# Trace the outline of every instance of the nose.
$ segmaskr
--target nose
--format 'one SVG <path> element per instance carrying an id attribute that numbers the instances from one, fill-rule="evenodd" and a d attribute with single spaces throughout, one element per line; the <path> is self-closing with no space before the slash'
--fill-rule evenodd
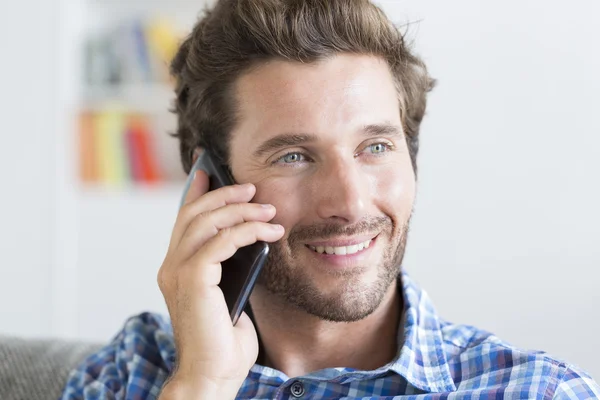
<path id="1" fill-rule="evenodd" d="M 338 220 L 344 223 L 355 223 L 361 220 L 364 216 L 366 212 L 366 202 L 369 195 L 369 186 L 359 166 L 352 157 L 352 160 L 336 160 L 322 166 L 322 169 L 318 175 L 315 193 L 318 202 L 317 207 L 317 213 L 319 217 L 325 220 Z"/>

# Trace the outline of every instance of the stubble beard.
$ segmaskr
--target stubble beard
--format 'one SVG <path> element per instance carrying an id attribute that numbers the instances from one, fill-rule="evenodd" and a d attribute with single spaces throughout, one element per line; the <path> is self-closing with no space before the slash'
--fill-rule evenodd
<path id="1" fill-rule="evenodd" d="M 326 225 L 298 227 L 291 231 L 286 240 L 270 244 L 270 254 L 258 280 L 257 284 L 262 286 L 269 292 L 283 301 L 323 320 L 335 322 L 353 322 L 365 318 L 377 309 L 392 284 L 397 281 L 405 251 L 411 217 L 397 231 L 390 217 L 372 217 L 352 226 Z M 354 268 L 350 271 L 341 271 L 334 273 L 340 282 L 337 288 L 329 294 L 322 293 L 315 284 L 294 255 L 303 250 L 304 242 L 314 238 L 324 239 L 342 235 L 351 236 L 368 232 L 380 232 L 379 236 L 390 240 L 389 246 L 384 250 L 384 255 L 377 268 L 377 277 L 372 283 L 363 283 L 363 270 L 370 267 Z"/>

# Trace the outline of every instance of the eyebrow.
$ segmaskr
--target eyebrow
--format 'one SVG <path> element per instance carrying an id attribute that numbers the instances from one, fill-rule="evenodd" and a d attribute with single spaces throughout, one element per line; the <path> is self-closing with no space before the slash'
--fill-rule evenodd
<path id="1" fill-rule="evenodd" d="M 383 136 L 381 135 L 390 136 L 402 136 L 404 135 L 402 127 L 400 126 L 388 123 L 381 124 L 373 124 L 365 126 L 364 131 L 365 136 Z"/>
<path id="2" fill-rule="evenodd" d="M 258 158 L 266 154 L 283 148 L 296 146 L 307 143 L 318 141 L 318 135 L 308 133 L 300 134 L 296 134 L 284 133 L 269 139 L 260 145 L 253 153 L 254 157 Z M 403 131 L 400 126 L 388 123 L 384 123 L 382 124 L 371 124 L 364 127 L 361 133 L 365 136 L 369 137 L 376 136 L 404 136 Z"/>

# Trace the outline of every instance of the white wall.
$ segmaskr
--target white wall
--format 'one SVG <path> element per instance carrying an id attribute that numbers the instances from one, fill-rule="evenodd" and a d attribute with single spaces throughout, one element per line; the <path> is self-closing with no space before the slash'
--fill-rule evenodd
<path id="1" fill-rule="evenodd" d="M 396 21 L 422 20 L 410 29 L 416 45 L 439 84 L 431 96 L 429 111 L 423 126 L 420 158 L 419 197 L 405 266 L 432 297 L 442 315 L 451 320 L 483 327 L 522 347 L 543 349 L 578 364 L 600 379 L 596 339 L 600 334 L 598 285 L 600 281 L 600 251 L 596 241 L 600 236 L 599 150 L 600 144 L 600 53 L 600 12 L 597 0 L 479 2 L 475 0 L 439 1 L 408 0 L 382 2 Z M 132 210 L 122 202 L 139 201 L 144 192 L 125 197 L 74 197 L 60 160 L 70 153 L 64 142 L 64 124 L 70 105 L 61 85 L 69 85 L 68 60 L 72 53 L 55 53 L 58 28 L 73 24 L 77 13 L 43 0 L 0 4 L 0 44 L 4 54 L 0 68 L 0 113 L 3 132 L 0 136 L 0 175 L 3 197 L 0 209 L 0 333 L 15 333 L 29 336 L 60 335 L 106 341 L 128 315 L 143 309 L 164 310 L 158 289 L 154 286 L 177 201 L 177 190 L 156 195 L 136 212 L 107 215 L 103 203 L 113 211 Z"/>
<path id="2" fill-rule="evenodd" d="M 448 1 L 388 1 L 383 4 L 398 20 L 422 20 L 410 30 L 433 75 L 440 81 L 432 94 L 428 114 L 423 126 L 420 158 L 419 192 L 405 266 L 430 294 L 442 315 L 452 321 L 478 325 L 521 347 L 542 349 L 580 365 L 600 379 L 598 339 L 600 335 L 600 245 L 600 156 L 600 7 L 598 1 L 524 1 L 482 2 L 474 0 Z"/>
<path id="3" fill-rule="evenodd" d="M 54 142 L 55 110 L 53 104 L 55 100 L 55 68 L 53 54 L 56 48 L 56 17 L 51 2 L 44 0 L 30 0 L 17 2 L 0 2 L 0 47 L 2 51 L 0 66 L 0 183 L 2 197 L 0 212 L 0 331 L 32 335 L 47 332 L 51 326 L 50 316 L 51 282 L 50 271 L 53 254 L 53 237 L 55 200 Z"/>

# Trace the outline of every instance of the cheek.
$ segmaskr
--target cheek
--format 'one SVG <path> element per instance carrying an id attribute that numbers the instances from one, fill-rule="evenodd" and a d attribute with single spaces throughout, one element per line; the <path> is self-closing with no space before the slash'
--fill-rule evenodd
<path id="1" fill-rule="evenodd" d="M 269 179 L 256 183 L 257 192 L 252 202 L 270 204 L 276 207 L 276 215 L 271 222 L 283 225 L 286 230 L 286 232 L 300 221 L 303 215 L 307 215 L 307 211 L 302 206 L 307 204 L 302 198 L 302 194 L 298 189 L 297 185 L 289 181 L 276 179 Z"/>
<path id="2" fill-rule="evenodd" d="M 269 222 L 281 224 L 285 229 L 286 233 L 286 237 L 291 228 L 298 224 L 307 213 L 307 203 L 303 196 L 306 196 L 306 192 L 298 189 L 302 186 L 301 179 L 297 178 L 271 176 L 266 172 L 260 169 L 247 168 L 247 165 L 253 165 L 249 162 L 245 162 L 239 158 L 232 161 L 232 170 L 236 178 L 240 183 L 251 182 L 256 186 L 256 193 L 251 202 L 261 204 L 272 204 L 276 209 L 276 216 Z"/>
<path id="3" fill-rule="evenodd" d="M 374 193 L 378 193 L 374 198 L 376 203 L 379 203 L 378 207 L 393 218 L 397 219 L 404 223 L 410 216 L 415 198 L 416 187 L 415 176 L 410 165 L 408 168 L 404 167 L 395 169 L 385 174 L 381 174 L 376 178 L 375 189 Z"/>

